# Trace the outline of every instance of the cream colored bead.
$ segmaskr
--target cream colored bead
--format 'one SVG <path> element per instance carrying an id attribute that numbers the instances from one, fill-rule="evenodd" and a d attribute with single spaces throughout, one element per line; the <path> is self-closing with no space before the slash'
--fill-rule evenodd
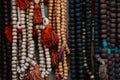
<path id="1" fill-rule="evenodd" d="M 32 34 L 28 34 L 29 37 L 32 37 Z"/>
<path id="2" fill-rule="evenodd" d="M 13 17 L 17 17 L 17 14 L 13 13 L 12 16 Z"/>
<path id="3" fill-rule="evenodd" d="M 16 74 L 14 75 L 13 73 L 12 77 L 13 79 L 11 80 L 15 79 L 13 80 L 17 80 L 17 78 Z"/>
<path id="4" fill-rule="evenodd" d="M 46 62 L 46 64 L 51 65 L 51 64 L 50 60 L 49 62 Z"/>
<path id="5" fill-rule="evenodd" d="M 13 14 L 11 15 L 15 14 L 18 15 L 16 13 L 18 12 L 16 10 L 12 10 L 12 12 Z"/>
<path id="6" fill-rule="evenodd" d="M 23 47 L 22 52 L 26 52 L 26 48 L 24 48 Z"/>
<path id="7" fill-rule="evenodd" d="M 26 53 L 24 52 L 21 53 L 22 56 L 26 56 Z"/>
<path id="8" fill-rule="evenodd" d="M 40 61 L 40 64 L 42 64 L 46 63 L 44 61 Z M 40 60 L 41 60 L 41 59 L 40 58 Z M 40 65 L 40 66 L 41 66 L 42 65 Z"/>
<path id="9" fill-rule="evenodd" d="M 20 69 L 22 70 L 20 71 L 25 72 L 25 69 L 23 68 Z"/>
<path id="10" fill-rule="evenodd" d="M 23 38 L 22 41 L 26 41 L 28 39 Z M 27 46 L 23 45 L 21 46 L 25 48 Z"/>
<path id="11" fill-rule="evenodd" d="M 23 21 L 25 21 L 25 18 L 23 17 L 19 18 Z"/>
<path id="12" fill-rule="evenodd" d="M 12 67 L 11 71 L 12 69 L 12 72 L 16 72 L 16 70 L 17 72 L 16 67 Z"/>
<path id="13" fill-rule="evenodd" d="M 26 45 L 26 42 L 22 42 L 23 45 Z"/>
<path id="14" fill-rule="evenodd" d="M 34 43 L 33 39 L 32 41 L 30 41 L 31 44 L 35 44 Z"/>
<path id="15" fill-rule="evenodd" d="M 16 27 L 17 21 L 12 21 L 13 27 Z M 14 30 L 14 29 L 13 28 L 13 30 Z"/>
<path id="16" fill-rule="evenodd" d="M 51 58 L 48 58 L 45 60 L 50 61 L 51 61 Z"/>
<path id="17" fill-rule="evenodd" d="M 27 32 L 31 33 L 34 31 L 30 30 Z"/>
<path id="18" fill-rule="evenodd" d="M 28 68 L 29 65 L 30 64 L 26 62 L 25 64 Z"/>
<path id="19" fill-rule="evenodd" d="M 21 14 L 25 14 L 25 11 L 23 10 L 20 11 Z"/>
<path id="20" fill-rule="evenodd" d="M 18 41 L 13 39 L 13 42 L 17 43 L 16 42 Z"/>
<path id="21" fill-rule="evenodd" d="M 32 66 L 33 65 L 36 65 L 36 62 L 35 61 L 31 61 Z"/>
<path id="22" fill-rule="evenodd" d="M 12 36 L 13 35 L 17 35 L 17 32 L 12 32 Z M 16 30 L 15 28 L 14 30 Z M 16 36 L 16 37 L 17 37 L 18 36 Z"/>
<path id="23" fill-rule="evenodd" d="M 17 50 L 12 50 L 12 53 L 17 53 Z"/>
<path id="24" fill-rule="evenodd" d="M 32 23 L 29 23 L 29 26 L 34 26 L 33 25 Z M 29 27 L 31 28 L 33 27 Z"/>
<path id="25" fill-rule="evenodd" d="M 17 60 L 17 57 L 12 57 L 12 60 Z"/>
<path id="26" fill-rule="evenodd" d="M 17 22 L 17 18 L 15 17 L 12 18 L 14 22 L 15 19 Z"/>
<path id="27" fill-rule="evenodd" d="M 21 17 L 24 18 L 25 18 L 25 14 L 21 14 Z"/>
<path id="28" fill-rule="evenodd" d="M 46 66 L 50 68 L 51 66 L 52 65 L 48 65 Z"/>
<path id="29" fill-rule="evenodd" d="M 39 54 L 41 60 L 41 57 L 45 57 L 44 56 L 43 54 Z"/>
<path id="30" fill-rule="evenodd" d="M 23 55 L 21 58 L 25 60 L 26 58 L 27 57 Z"/>
<path id="31" fill-rule="evenodd" d="M 12 61 L 12 64 L 16 64 L 18 62 L 16 61 Z"/>
<path id="32" fill-rule="evenodd" d="M 11 66 L 16 68 L 18 66 L 14 64 Z"/>
<path id="33" fill-rule="evenodd" d="M 33 55 L 31 54 L 28 55 L 29 58 L 33 58 Z"/>
<path id="34" fill-rule="evenodd" d="M 17 35 L 16 37 L 14 33 L 13 39 L 17 39 Z"/>
<path id="35" fill-rule="evenodd" d="M 15 10 L 17 9 L 15 5 L 12 5 L 12 9 Z"/>
<path id="36" fill-rule="evenodd" d="M 21 63 L 25 63 L 25 60 L 20 60 Z"/>
<path id="37" fill-rule="evenodd" d="M 33 9 L 31 9 L 28 11 L 32 13 L 33 11 Z"/>
<path id="38" fill-rule="evenodd" d="M 34 54 L 34 51 L 31 51 L 28 53 L 33 54 Z"/>

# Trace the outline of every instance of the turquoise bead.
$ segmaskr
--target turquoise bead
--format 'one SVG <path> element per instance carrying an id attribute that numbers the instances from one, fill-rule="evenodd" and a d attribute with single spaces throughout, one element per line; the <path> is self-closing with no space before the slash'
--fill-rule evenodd
<path id="1" fill-rule="evenodd" d="M 107 46 L 108 45 L 106 40 L 105 40 L 102 42 L 103 48 L 106 48 Z"/>
<path id="2" fill-rule="evenodd" d="M 110 55 L 111 53 L 111 49 L 109 47 L 107 50 L 107 54 Z"/>
<path id="3" fill-rule="evenodd" d="M 117 47 L 115 47 L 114 50 L 115 53 L 118 53 L 119 52 L 119 48 Z"/>

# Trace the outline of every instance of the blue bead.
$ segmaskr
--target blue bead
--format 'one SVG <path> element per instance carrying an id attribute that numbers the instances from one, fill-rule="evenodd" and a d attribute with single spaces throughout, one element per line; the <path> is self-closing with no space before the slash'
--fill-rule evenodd
<path id="1" fill-rule="evenodd" d="M 103 48 L 106 48 L 108 45 L 106 40 L 105 40 L 102 42 Z"/>
<path id="2" fill-rule="evenodd" d="M 111 49 L 109 47 L 107 50 L 107 54 L 110 55 L 111 53 Z"/>
<path id="3" fill-rule="evenodd" d="M 119 52 L 119 48 L 117 47 L 115 47 L 114 50 L 115 53 L 118 53 Z"/>

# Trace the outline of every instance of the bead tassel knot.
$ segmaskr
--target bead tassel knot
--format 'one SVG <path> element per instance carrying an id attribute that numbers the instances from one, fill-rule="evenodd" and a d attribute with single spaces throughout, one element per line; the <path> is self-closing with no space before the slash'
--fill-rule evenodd
<path id="1" fill-rule="evenodd" d="M 17 0 L 16 3 L 19 8 L 24 10 L 25 9 L 29 7 L 30 6 L 30 2 L 34 0 Z"/>
<path id="2" fill-rule="evenodd" d="M 26 75 L 28 76 L 25 76 L 24 80 L 44 80 L 41 76 L 40 70 L 39 72 L 40 66 L 39 65 L 35 65 L 33 70 Z"/>
<path id="3" fill-rule="evenodd" d="M 49 48 L 53 47 L 58 44 L 59 40 L 58 36 L 57 35 L 53 30 L 52 32 L 52 28 L 51 25 L 47 25 L 46 27 L 42 32 L 41 36 L 41 40 L 40 40 L 42 44 L 43 44 L 47 47 Z"/>
<path id="4" fill-rule="evenodd" d="M 8 41 L 8 42 L 12 42 L 13 38 L 11 37 L 13 37 L 12 34 L 12 28 L 10 27 L 6 27 L 5 30 L 5 34 Z"/>
<path id="5" fill-rule="evenodd" d="M 34 9 L 34 23 L 38 24 L 42 23 L 42 18 L 40 10 L 40 6 L 37 4 L 35 4 Z"/>

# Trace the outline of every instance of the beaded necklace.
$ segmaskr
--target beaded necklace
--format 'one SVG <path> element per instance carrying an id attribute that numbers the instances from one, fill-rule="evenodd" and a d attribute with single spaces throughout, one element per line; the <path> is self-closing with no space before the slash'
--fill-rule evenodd
<path id="1" fill-rule="evenodd" d="M 103 47 L 104 49 L 102 51 L 102 57 L 104 57 L 105 59 L 106 53 L 107 39 L 106 41 L 107 37 L 107 31 L 106 27 L 107 29 L 106 24 L 106 18 L 107 20 L 106 11 L 107 13 L 106 8 L 107 4 L 106 6 L 106 1 L 105 0 L 101 0 L 100 3 L 100 10 L 101 8 L 100 13 L 101 17 L 100 15 L 101 23 L 100 21 L 101 25 L 101 35 Z"/>
<path id="2" fill-rule="evenodd" d="M 101 22 L 100 20 L 101 26 L 101 32 L 102 46 L 102 54 L 101 55 L 103 59 L 106 59 L 107 53 L 107 48 L 108 44 L 107 40 L 108 34 L 107 21 L 107 9 L 106 11 L 107 5 L 107 1 L 103 0 L 101 0 L 100 3 L 100 10 L 101 8 L 100 13 L 101 17 L 100 15 Z M 99 69 L 99 76 L 100 80 L 104 80 L 102 79 L 106 80 L 108 76 L 105 74 L 107 74 L 106 69 L 106 64 L 105 63 L 103 64 L 102 62 L 102 66 L 101 64 Z M 103 67 L 104 72 L 105 70 L 104 76 L 101 75 L 104 73 L 100 73 L 103 71 L 100 71 L 101 70 L 103 69 L 101 67 Z M 100 68 L 101 68 L 101 69 L 100 69 Z"/>
<path id="3" fill-rule="evenodd" d="M 3 44 L 2 48 L 3 47 L 2 51 L 3 50 L 2 54 L 3 52 L 3 59 L 4 63 L 3 66 L 4 66 L 2 70 L 4 70 L 2 74 L 3 74 L 3 79 L 11 79 L 11 60 L 10 62 L 11 58 L 11 45 L 7 40 L 4 32 L 5 28 L 9 26 L 10 22 L 10 15 L 11 17 L 10 12 L 10 8 L 9 10 L 10 4 L 9 3 L 10 1 L 5 0 L 3 1 L 4 7 L 3 5 L 4 9 L 4 17 L 3 22 L 4 20 L 4 27 L 2 31 L 1 29 L 2 33 L 2 40 L 3 38 L 2 42 L 3 42 L 1 45 Z"/>
<path id="4" fill-rule="evenodd" d="M 13 37 L 12 48 L 12 80 L 18 79 L 17 76 L 17 24 L 16 26 L 17 22 L 17 17 L 16 13 L 17 15 L 16 9 L 17 9 L 15 0 L 12 0 L 11 4 L 12 8 L 12 16 L 13 24 L 12 22 L 13 26 L 12 33 Z"/>
<path id="5" fill-rule="evenodd" d="M 50 20 L 50 23 L 52 23 L 53 30 L 56 30 L 57 34 L 59 38 L 58 49 L 59 55 L 58 53 L 59 57 L 58 55 L 59 60 L 58 67 L 55 72 L 56 72 L 56 79 L 61 77 L 61 79 L 65 79 L 66 80 L 68 77 L 68 68 L 67 57 L 66 59 L 67 55 L 65 55 L 69 53 L 68 43 L 67 45 L 66 30 L 66 25 L 67 27 L 66 22 L 66 7 L 67 1 L 65 0 L 64 1 L 62 0 L 61 1 L 55 0 L 49 0 L 48 9 L 48 13 L 49 11 L 48 15 Z M 53 56 L 55 55 L 53 54 L 52 54 Z M 63 58 L 63 59 L 60 58 L 64 57 Z M 51 61 L 54 62 L 54 60 Z M 65 51 L 64 49 L 65 47 Z"/>
<path id="6" fill-rule="evenodd" d="M 0 64 L 1 65 L 4 65 L 2 64 L 3 62 L 2 57 L 3 59 L 2 54 L 2 45 L 0 45 L 0 61 L 1 59 Z M 3 66 L 0 66 L 0 79 L 2 79 L 2 69 L 3 71 L 2 67 Z M 0 31 L 0 44 L 2 44 L 2 32 Z M 3 30 L 2 29 L 2 19 L 0 19 L 0 30 Z M 2 12 L 0 12 L 0 18 L 2 18 Z M 0 10 L 2 10 L 2 6 L 0 6 Z M 2 4 L 2 0 L 0 2 L 0 4 Z"/>
<path id="7" fill-rule="evenodd" d="M 99 18 L 100 20 L 100 16 L 99 12 L 100 14 L 99 8 L 100 10 L 99 4 L 99 0 L 94 0 L 94 52 L 96 55 L 100 53 L 99 48 L 100 40 L 99 42 L 100 38 L 100 21 Z M 95 62 L 95 79 L 98 80 L 99 78 L 98 74 L 99 70 L 98 72 L 99 64 L 99 62 L 98 61 L 94 59 L 95 60 L 94 64 Z"/>
<path id="8" fill-rule="evenodd" d="M 85 56 L 87 56 L 85 54 L 86 50 L 86 46 L 85 48 L 86 42 L 85 44 L 86 40 L 86 36 L 84 35 L 86 35 L 85 20 L 85 1 L 81 0 L 83 1 L 76 0 L 75 5 L 75 13 L 78 13 L 76 14 L 75 14 L 76 24 L 75 22 L 76 26 L 75 24 L 76 28 L 76 43 L 80 43 L 78 44 L 76 44 L 77 52 L 75 52 L 79 54 L 76 55 L 76 57 L 79 62 L 78 64 L 77 62 L 78 66 L 79 67 L 76 66 L 78 70 L 77 73 L 77 78 L 79 78 L 83 80 L 85 79 L 85 74 L 84 76 L 83 70 L 84 66 L 82 65 L 84 65 L 83 61 Z M 83 7 L 79 9 L 78 10 L 79 7 Z M 77 35 L 78 34 L 80 35 Z M 81 47 L 83 48 L 80 48 Z"/>
<path id="9" fill-rule="evenodd" d="M 86 46 L 87 44 L 86 48 L 86 53 L 85 52 L 86 56 L 87 60 L 86 58 L 87 62 L 85 63 L 88 65 L 86 66 L 85 67 L 87 72 L 90 77 L 91 80 L 92 80 L 96 79 L 94 77 L 94 57 L 93 59 L 94 53 L 94 15 L 93 17 L 94 13 L 93 7 L 94 5 L 94 1 L 90 1 L 92 2 L 86 0 L 86 8 L 85 6 L 86 10 L 89 10 L 87 11 L 86 12 L 86 26 L 85 24 L 86 28 Z M 89 69 L 91 68 L 87 66 L 89 66 L 90 66 L 90 64 L 92 69 Z M 88 62 L 91 61 L 91 63 Z M 91 2 L 91 6 L 90 4 Z M 88 54 L 87 53 L 86 55 L 87 52 Z"/>
<path id="10" fill-rule="evenodd" d="M 117 39 L 117 43 L 116 44 L 117 44 L 118 49 L 120 49 L 120 44 L 119 43 L 120 43 L 120 40 L 119 39 L 120 39 L 120 33 L 119 30 L 120 30 L 120 9 L 119 8 L 120 8 L 120 1 L 119 0 L 116 0 L 116 5 L 117 5 L 117 12 L 116 12 L 117 14 L 116 14 L 117 18 L 116 19 L 117 19 L 117 29 L 116 28 L 117 36 L 116 36 L 117 38 L 116 39 Z M 118 56 L 116 56 L 116 63 L 118 63 L 118 65 L 116 66 L 116 69 L 117 69 L 116 74 L 120 73 L 120 70 L 118 70 L 118 68 L 120 67 L 120 63 L 118 63 L 120 60 L 119 58 L 120 58 L 120 55 L 118 54 Z M 119 75 L 116 75 L 116 79 L 118 79 L 120 77 Z M 119 53 L 119 52 L 118 52 Z"/>
<path id="11" fill-rule="evenodd" d="M 75 0 L 70 0 L 69 3 L 69 30 L 70 44 L 70 67 L 71 79 L 73 80 L 77 80 L 76 73 L 77 75 L 76 70 L 76 60 L 75 62 L 76 59 L 75 54 L 76 50 L 75 45 L 75 39 L 76 35 L 75 34 L 76 30 L 75 25 Z"/>
<path id="12" fill-rule="evenodd" d="M 115 66 L 114 68 L 115 65 L 116 67 L 117 63 L 116 64 L 114 59 L 116 59 L 115 56 L 116 58 L 117 54 L 115 54 L 114 50 L 116 46 L 116 0 L 111 1 L 113 0 L 111 0 L 110 3 L 110 24 L 111 22 L 110 27 L 110 33 L 111 31 L 110 37 L 111 41 L 110 39 L 111 51 L 111 52 L 113 55 L 112 62 L 113 60 L 112 67 L 113 65 L 113 71 L 114 71 L 117 69 L 114 70 Z M 114 80 L 115 79 L 117 78 L 114 78 L 118 75 L 114 73 L 116 72 L 114 72 L 112 76 Z M 112 70 L 111 69 L 111 71 L 112 71 Z M 111 76 L 111 75 L 110 74 L 110 76 Z"/>
<path id="13" fill-rule="evenodd" d="M 14 63 L 13 69 L 14 69 L 13 75 L 13 79 L 17 78 L 17 71 L 19 74 L 19 76 L 18 76 L 20 80 L 24 79 L 25 77 L 25 80 L 26 80 L 27 77 L 31 79 L 35 79 L 37 78 L 42 79 L 39 74 L 40 74 L 39 72 L 39 67 L 36 62 L 36 58 L 34 54 L 35 50 L 35 47 L 33 37 L 33 20 L 35 24 L 37 24 L 42 23 L 37 20 L 41 20 L 41 17 L 43 18 L 43 25 L 47 26 L 46 25 L 48 24 L 48 21 L 46 17 L 45 16 L 44 9 L 44 5 L 42 0 L 40 5 L 41 7 L 42 15 L 40 18 L 40 14 L 39 11 L 41 10 L 38 10 L 39 6 L 38 5 L 40 1 L 36 0 L 38 1 L 35 1 L 35 8 L 34 6 L 34 2 L 28 2 L 29 6 L 26 6 L 28 5 L 22 7 L 20 6 L 24 3 L 21 3 L 18 0 L 17 5 L 16 5 L 14 1 L 12 1 L 12 8 L 13 6 L 12 10 L 13 14 L 12 13 L 13 17 L 12 15 L 13 23 L 13 41 L 12 42 L 13 46 L 12 44 L 13 49 L 12 51 L 15 56 L 12 56 Z M 51 72 L 51 65 L 50 60 L 51 62 L 49 51 L 49 49 L 44 45 L 45 46 L 41 45 L 43 46 L 39 46 L 39 52 L 41 49 L 40 47 L 43 47 L 44 53 L 45 53 L 44 56 L 39 56 L 40 60 L 41 59 L 40 63 L 41 63 L 44 58 L 45 55 L 45 62 L 47 62 L 39 65 L 43 68 L 40 69 L 41 72 L 42 70 L 42 74 L 41 75 L 43 78 L 48 76 L 49 72 Z M 16 29 L 22 29 L 22 35 L 20 34 L 18 34 L 18 30 Z M 19 55 L 18 58 L 19 61 L 17 61 L 17 55 L 15 55 L 17 51 L 18 50 Z M 18 35 L 18 41 L 19 45 L 18 46 L 17 44 L 17 33 Z M 26 74 L 27 69 L 29 69 L 30 73 Z M 35 73 L 35 72 L 38 72 L 36 76 Z M 38 12 L 38 14 L 35 13 Z M 41 28 L 40 26 L 39 30 Z M 42 29 L 44 29 L 43 26 Z M 18 47 L 18 49 L 17 49 L 17 45 Z M 18 67 L 15 66 L 18 65 Z M 18 20 L 17 18 L 18 15 Z M 39 33 L 40 35 L 40 30 Z M 40 40 L 39 43 L 40 45 Z M 35 76 L 30 76 L 33 75 Z M 19 6 L 17 7 L 15 6 Z M 17 11 L 18 9 L 18 13 Z M 33 12 L 34 10 L 34 14 Z M 21 47 L 20 45 L 21 43 Z M 23 40 L 20 40 L 21 39 Z"/>

